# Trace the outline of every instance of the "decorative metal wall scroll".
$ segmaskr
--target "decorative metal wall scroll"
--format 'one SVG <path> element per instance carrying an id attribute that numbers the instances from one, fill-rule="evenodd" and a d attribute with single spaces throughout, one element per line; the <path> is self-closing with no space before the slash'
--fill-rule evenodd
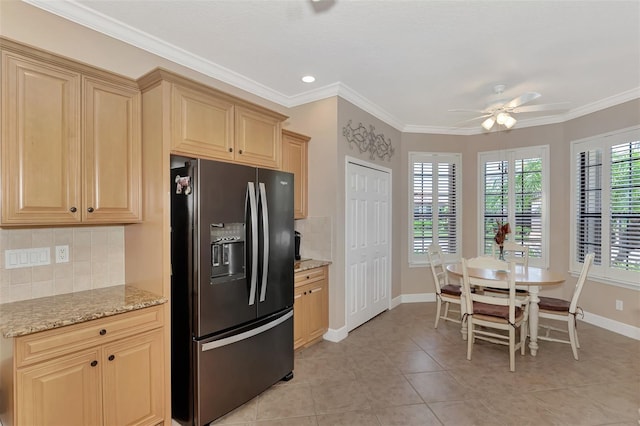
<path id="1" fill-rule="evenodd" d="M 370 159 L 375 159 L 375 156 L 383 160 L 386 158 L 389 162 L 394 152 L 390 138 L 385 139 L 384 135 L 380 133 L 376 135 L 374 131 L 374 126 L 370 125 L 368 131 L 361 122 L 355 130 L 351 125 L 352 121 L 350 120 L 343 129 L 343 133 L 351 149 L 353 149 L 353 144 L 356 144 L 361 154 L 368 151 L 370 154 Z"/>

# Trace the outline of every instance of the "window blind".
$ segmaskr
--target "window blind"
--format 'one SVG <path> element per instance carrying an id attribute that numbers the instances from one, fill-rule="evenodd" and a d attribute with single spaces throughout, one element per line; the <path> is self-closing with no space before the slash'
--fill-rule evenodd
<path id="1" fill-rule="evenodd" d="M 548 259 L 547 251 L 549 230 L 546 224 L 546 200 L 548 189 L 548 172 L 546 165 L 548 161 L 548 146 L 541 146 L 510 150 L 479 153 L 479 168 L 482 174 L 480 182 L 481 201 L 479 206 L 482 216 L 480 235 L 480 252 L 490 255 L 493 251 L 494 238 L 499 223 L 510 223 L 511 233 L 506 239 L 528 246 L 530 264 L 546 267 Z"/>
<path id="2" fill-rule="evenodd" d="M 459 251 L 460 236 L 459 193 L 458 187 L 459 182 L 460 156 L 455 154 L 448 155 L 444 154 L 412 153 L 410 157 L 411 182 L 410 223 L 410 262 L 422 263 L 426 262 L 426 254 L 428 247 L 432 244 L 438 244 L 445 255 L 457 255 Z"/>
<path id="3" fill-rule="evenodd" d="M 611 146 L 610 199 L 610 215 L 609 220 L 610 224 L 609 237 L 610 246 L 609 253 L 611 267 L 626 270 L 633 270 L 640 271 L 640 140 Z"/>
<path id="4" fill-rule="evenodd" d="M 587 253 L 595 253 L 594 263 L 590 275 L 601 279 L 605 282 L 632 288 L 640 288 L 640 126 L 572 142 L 572 169 L 572 187 L 576 192 L 576 196 L 571 198 L 575 214 L 571 224 L 575 243 L 571 247 L 572 271 L 579 271 Z"/>

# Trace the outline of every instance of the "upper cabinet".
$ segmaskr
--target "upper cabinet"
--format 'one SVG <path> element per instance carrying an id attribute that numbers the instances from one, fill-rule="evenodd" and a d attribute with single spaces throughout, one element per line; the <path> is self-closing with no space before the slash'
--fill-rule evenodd
<path id="1" fill-rule="evenodd" d="M 308 160 L 308 149 L 307 145 L 310 139 L 310 137 L 287 130 L 282 130 L 282 144 L 283 148 L 282 155 L 282 170 L 294 173 L 294 219 L 306 218 L 307 214 L 308 198 L 307 191 L 308 183 L 308 172 L 307 168 Z"/>
<path id="2" fill-rule="evenodd" d="M 170 145 L 171 153 L 277 169 L 281 168 L 281 123 L 288 117 L 224 93 L 164 70 L 158 69 L 146 75 L 139 80 L 143 92 L 147 92 L 162 82 L 165 87 L 162 101 L 169 109 L 171 133 Z"/>
<path id="3" fill-rule="evenodd" d="M 139 221 L 141 206 L 141 99 L 135 82 L 4 40 L 0 40 L 2 51 L 2 104 L 1 163 L 2 191 L 1 225 L 44 225 L 90 223 L 126 223 Z"/>

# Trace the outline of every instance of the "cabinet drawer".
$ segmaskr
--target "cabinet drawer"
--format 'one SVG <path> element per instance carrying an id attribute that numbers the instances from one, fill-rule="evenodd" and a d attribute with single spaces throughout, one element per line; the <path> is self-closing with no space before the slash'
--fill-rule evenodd
<path id="1" fill-rule="evenodd" d="M 294 283 L 296 287 L 299 286 L 308 284 L 310 283 L 327 278 L 325 273 L 326 267 L 319 267 L 317 268 L 311 269 L 295 273 Z"/>
<path id="2" fill-rule="evenodd" d="M 15 359 L 16 367 L 19 367 L 69 353 L 95 345 L 102 344 L 144 331 L 160 327 L 163 323 L 163 311 L 162 306 L 156 306 L 87 322 L 16 338 L 15 347 Z"/>

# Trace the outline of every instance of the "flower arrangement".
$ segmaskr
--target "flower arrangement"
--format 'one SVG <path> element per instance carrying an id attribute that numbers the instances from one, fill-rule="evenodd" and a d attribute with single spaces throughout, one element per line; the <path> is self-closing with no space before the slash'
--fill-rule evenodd
<path id="1" fill-rule="evenodd" d="M 504 261 L 504 252 L 503 254 L 504 247 L 503 249 L 504 242 L 508 234 L 511 233 L 511 230 L 508 222 L 502 224 L 500 221 L 496 221 L 497 225 L 497 230 L 495 235 L 494 240 L 500 249 L 500 259 Z"/>

